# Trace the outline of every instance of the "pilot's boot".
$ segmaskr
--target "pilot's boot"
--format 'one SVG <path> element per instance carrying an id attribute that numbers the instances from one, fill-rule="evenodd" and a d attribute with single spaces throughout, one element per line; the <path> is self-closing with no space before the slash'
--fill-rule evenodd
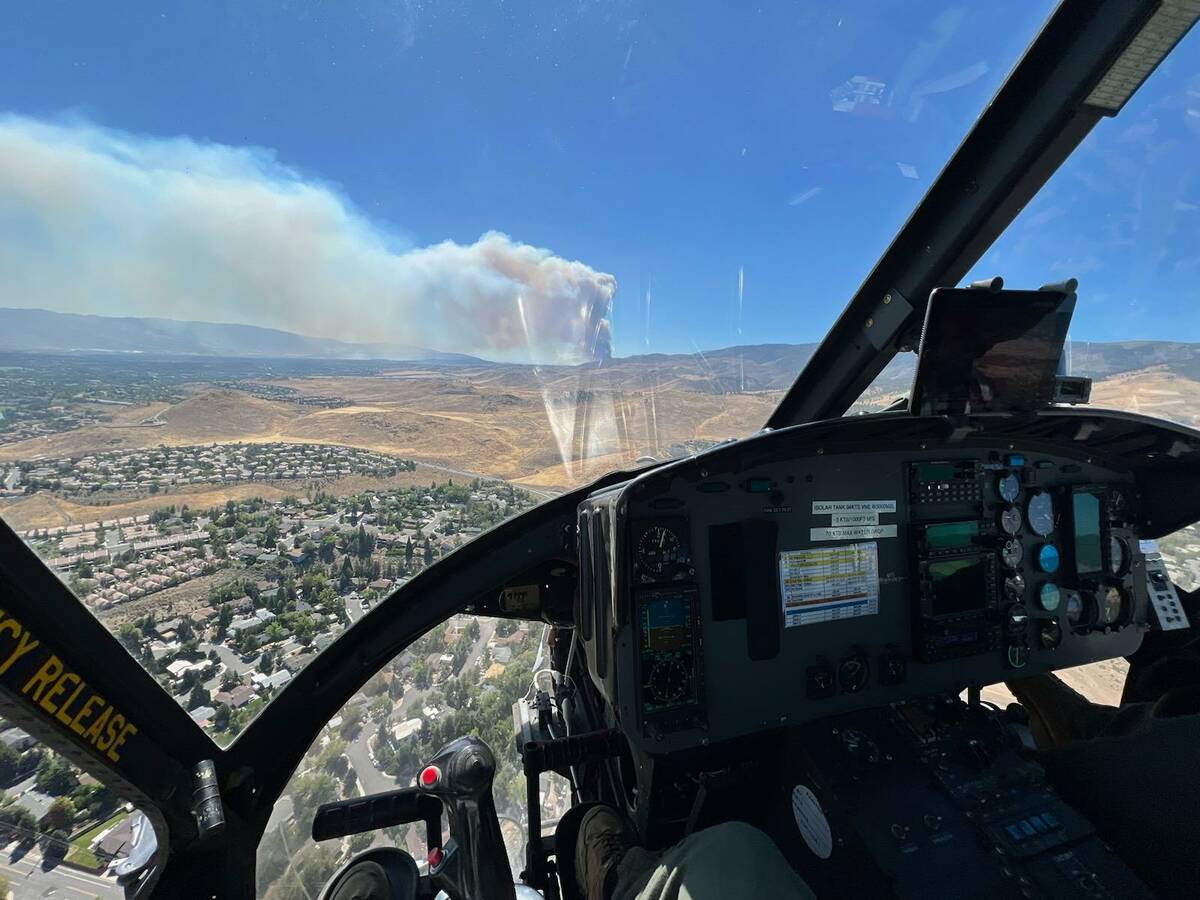
<path id="1" fill-rule="evenodd" d="M 635 843 L 635 838 L 626 821 L 611 807 L 600 805 L 586 812 L 580 821 L 575 850 L 575 871 L 577 883 L 585 900 L 607 900 L 615 889 L 617 876 L 617 867 L 627 852 Z"/>

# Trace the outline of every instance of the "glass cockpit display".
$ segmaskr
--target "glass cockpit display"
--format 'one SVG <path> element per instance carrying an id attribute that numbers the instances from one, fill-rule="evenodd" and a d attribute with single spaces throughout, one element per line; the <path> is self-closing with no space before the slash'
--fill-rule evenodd
<path id="1" fill-rule="evenodd" d="M 1080 492 L 1072 495 L 1072 504 L 1074 539 L 1074 554 L 1076 575 L 1087 576 L 1099 574 L 1103 569 L 1101 531 L 1101 499 L 1093 493 Z"/>
<path id="2" fill-rule="evenodd" d="M 641 597 L 639 609 L 642 709 L 646 714 L 692 705 L 699 700 L 698 689 L 695 624 L 696 618 L 696 597 L 693 591 L 649 591 Z"/>

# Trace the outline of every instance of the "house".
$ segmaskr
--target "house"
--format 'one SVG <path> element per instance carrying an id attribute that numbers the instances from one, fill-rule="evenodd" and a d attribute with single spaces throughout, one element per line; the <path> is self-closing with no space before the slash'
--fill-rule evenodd
<path id="1" fill-rule="evenodd" d="M 207 661 L 199 662 L 193 662 L 183 659 L 177 659 L 166 667 L 167 672 L 176 680 L 181 679 L 187 672 L 194 671 L 201 671 L 208 665 Z"/>
<path id="2" fill-rule="evenodd" d="M 23 730 L 15 727 L 7 730 L 0 734 L 0 742 L 2 742 L 17 752 L 23 752 L 36 744 L 36 739 Z"/>
<path id="3" fill-rule="evenodd" d="M 491 650 L 492 659 L 497 663 L 506 664 L 510 662 L 512 658 L 512 649 L 508 646 L 497 646 Z"/>
<path id="4" fill-rule="evenodd" d="M 221 691 L 213 695 L 213 699 L 216 703 L 227 705 L 233 709 L 239 709 L 254 699 L 256 695 L 253 689 L 247 685 L 239 685 L 230 691 Z"/>
<path id="5" fill-rule="evenodd" d="M 211 706 L 205 705 L 197 708 L 189 712 L 189 716 L 198 724 L 202 727 L 207 726 L 212 720 L 216 713 L 216 709 Z"/>
<path id="6" fill-rule="evenodd" d="M 281 687 L 290 681 L 293 676 L 291 672 L 286 669 L 281 669 L 269 675 L 265 675 L 257 672 L 251 678 L 252 683 L 260 689 L 265 689 L 269 688 L 274 689 Z"/>

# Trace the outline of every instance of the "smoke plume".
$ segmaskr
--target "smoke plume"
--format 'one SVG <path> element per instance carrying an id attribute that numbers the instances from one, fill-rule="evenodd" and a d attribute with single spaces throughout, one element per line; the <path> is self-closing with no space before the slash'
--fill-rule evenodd
<path id="1" fill-rule="evenodd" d="M 356 342 L 396 342 L 509 360 L 570 363 L 605 358 L 610 352 L 609 311 L 617 287 L 613 276 L 490 231 L 468 246 L 449 241 L 416 248 L 397 231 L 367 218 L 334 188 L 282 164 L 267 150 L 134 135 L 81 122 L 47 122 L 9 115 L 0 119 L 0 306 L 39 307 L 68 312 L 183 318 L 259 325 Z"/>

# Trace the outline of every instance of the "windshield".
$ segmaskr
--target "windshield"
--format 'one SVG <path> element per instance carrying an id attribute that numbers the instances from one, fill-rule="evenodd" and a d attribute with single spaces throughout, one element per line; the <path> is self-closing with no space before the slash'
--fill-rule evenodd
<path id="1" fill-rule="evenodd" d="M 300 9 L 277 3 L 190 7 L 145 2 L 117 10 L 29 5 L 11 11 L 0 54 L 0 512 L 208 733 L 226 743 L 323 647 L 407 578 L 508 516 L 608 470 L 691 453 L 756 430 L 1048 13 L 1049 3 L 923 4 L 894 1 L 843 6 L 587 3 L 558 8 L 366 2 Z"/>

